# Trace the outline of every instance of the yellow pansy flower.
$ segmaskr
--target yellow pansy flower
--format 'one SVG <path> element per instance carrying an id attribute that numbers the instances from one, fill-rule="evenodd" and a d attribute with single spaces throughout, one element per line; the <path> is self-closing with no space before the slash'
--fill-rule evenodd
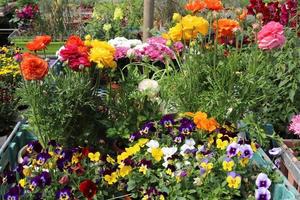
<path id="1" fill-rule="evenodd" d="M 26 183 L 26 179 L 24 178 L 19 180 L 19 184 L 23 189 L 25 187 Z"/>
<path id="2" fill-rule="evenodd" d="M 151 150 L 151 154 L 154 159 L 159 162 L 161 159 L 163 155 L 163 153 L 162 149 L 158 148 L 152 148 Z"/>
<path id="3" fill-rule="evenodd" d="M 114 172 L 110 175 L 105 175 L 104 178 L 105 181 L 108 182 L 109 185 L 113 184 L 117 182 L 118 174 L 117 172 Z"/>
<path id="4" fill-rule="evenodd" d="M 125 166 L 127 165 L 123 166 L 122 166 L 119 171 L 119 175 L 122 177 L 124 177 L 128 175 L 132 170 L 132 167 L 130 166 Z"/>
<path id="5" fill-rule="evenodd" d="M 89 157 L 91 161 L 96 162 L 98 162 L 100 159 L 100 153 L 99 152 L 93 153 L 90 152 L 88 155 L 88 157 Z"/>
<path id="6" fill-rule="evenodd" d="M 143 173 L 145 175 L 148 169 L 146 165 L 141 165 L 140 169 L 139 167 L 139 172 Z"/>
<path id="7" fill-rule="evenodd" d="M 241 177 L 239 176 L 234 177 L 230 176 L 229 175 L 226 179 L 227 183 L 228 183 L 228 187 L 232 188 L 237 189 L 240 187 L 241 181 Z"/>
<path id="8" fill-rule="evenodd" d="M 232 160 L 228 161 L 224 160 L 226 161 L 223 161 L 222 165 L 224 170 L 227 171 L 232 171 L 234 166 L 234 161 Z"/>
<path id="9" fill-rule="evenodd" d="M 113 164 L 115 163 L 115 160 L 109 155 L 107 155 L 106 160 L 108 163 Z"/>
<path id="10" fill-rule="evenodd" d="M 217 139 L 216 141 L 217 147 L 218 148 L 222 150 L 225 150 L 226 148 L 229 144 L 230 143 L 226 140 L 222 141 L 221 139 Z"/>
<path id="11" fill-rule="evenodd" d="M 249 162 L 249 158 L 242 158 L 240 161 L 241 166 L 246 167 Z"/>
<path id="12" fill-rule="evenodd" d="M 150 139 L 142 138 L 140 139 L 139 139 L 137 144 L 141 147 L 144 147 L 145 145 L 149 140 Z"/>
<path id="13" fill-rule="evenodd" d="M 203 162 L 199 165 L 204 169 L 205 169 L 206 172 L 204 173 L 210 173 L 212 168 L 213 168 L 213 163 L 209 163 Z"/>

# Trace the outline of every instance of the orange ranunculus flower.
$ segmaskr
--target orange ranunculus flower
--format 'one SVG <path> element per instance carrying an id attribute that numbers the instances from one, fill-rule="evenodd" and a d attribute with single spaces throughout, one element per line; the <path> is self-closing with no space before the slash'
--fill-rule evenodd
<path id="1" fill-rule="evenodd" d="M 206 5 L 203 1 L 204 0 L 190 0 L 189 3 L 186 4 L 185 9 L 193 12 L 194 13 L 202 10 L 205 9 Z"/>
<path id="2" fill-rule="evenodd" d="M 21 71 L 23 76 L 25 80 L 41 80 L 47 75 L 48 71 L 48 64 L 46 61 L 39 57 L 31 54 L 29 53 L 25 53 L 22 55 L 23 59 L 21 63 Z"/>
<path id="3" fill-rule="evenodd" d="M 41 35 L 43 36 L 36 36 L 32 41 L 28 42 L 26 46 L 28 50 L 33 51 L 37 51 L 44 50 L 51 41 L 52 40 L 51 36 L 45 35 Z"/>
<path id="4" fill-rule="evenodd" d="M 66 42 L 65 46 L 66 44 L 66 46 L 69 45 L 81 46 L 85 46 L 84 43 L 79 36 L 73 35 L 71 35 Z"/>
<path id="5" fill-rule="evenodd" d="M 215 32 L 217 32 L 217 36 L 218 38 L 227 37 L 232 37 L 234 33 L 234 30 L 239 28 L 239 23 L 237 21 L 229 19 L 219 19 L 219 20 L 214 22 L 213 25 L 213 29 L 214 27 Z"/>
<path id="6" fill-rule="evenodd" d="M 194 116 L 194 122 L 196 125 L 198 129 L 199 129 L 205 130 L 211 132 L 215 130 L 219 125 L 215 119 L 213 118 L 209 118 L 208 120 L 207 115 L 207 114 L 202 112 L 197 112 Z"/>
<path id="7" fill-rule="evenodd" d="M 212 10 L 218 11 L 223 9 L 223 6 L 221 0 L 204 0 L 205 4 L 206 4 L 206 8 Z"/>

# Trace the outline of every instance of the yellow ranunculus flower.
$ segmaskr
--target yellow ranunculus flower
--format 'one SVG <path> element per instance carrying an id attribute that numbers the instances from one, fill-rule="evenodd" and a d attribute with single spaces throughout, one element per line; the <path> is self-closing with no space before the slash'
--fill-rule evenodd
<path id="1" fill-rule="evenodd" d="M 181 20 L 182 16 L 178 13 L 174 13 L 172 19 L 174 22 L 179 22 Z"/>
<path id="2" fill-rule="evenodd" d="M 241 177 L 239 176 L 234 177 L 230 176 L 229 175 L 226 179 L 227 183 L 228 183 L 228 187 L 232 188 L 237 189 L 240 187 L 241 181 Z"/>
<path id="3" fill-rule="evenodd" d="M 91 161 L 96 162 L 98 162 L 100 159 L 100 153 L 99 152 L 93 153 L 90 152 L 88 155 L 88 157 L 89 157 Z"/>
<path id="4" fill-rule="evenodd" d="M 162 149 L 158 148 L 152 148 L 151 152 L 152 156 L 155 160 L 159 162 L 161 159 L 163 155 L 163 153 Z"/>
<path id="5" fill-rule="evenodd" d="M 97 67 L 102 68 L 103 68 L 107 67 L 114 68 L 118 65 L 116 63 L 114 60 L 114 54 L 113 54 L 107 49 L 99 47 L 95 47 L 91 49 L 89 57 L 90 61 L 91 61 L 97 64 Z"/>
<path id="6" fill-rule="evenodd" d="M 234 166 L 234 161 L 231 160 L 231 161 L 226 162 L 228 161 L 223 161 L 222 165 L 224 170 L 227 171 L 232 171 L 232 170 Z"/>
<path id="7" fill-rule="evenodd" d="M 200 34 L 203 36 L 207 35 L 209 27 L 209 22 L 205 19 L 201 17 L 189 15 L 182 17 L 181 21 L 179 22 L 173 27 L 169 30 L 168 34 L 171 40 L 174 41 L 178 41 L 182 40 L 189 41 L 194 39 Z"/>
<path id="8" fill-rule="evenodd" d="M 114 12 L 114 20 L 122 20 L 123 18 L 123 14 L 124 16 L 122 9 L 120 8 L 116 8 Z"/>

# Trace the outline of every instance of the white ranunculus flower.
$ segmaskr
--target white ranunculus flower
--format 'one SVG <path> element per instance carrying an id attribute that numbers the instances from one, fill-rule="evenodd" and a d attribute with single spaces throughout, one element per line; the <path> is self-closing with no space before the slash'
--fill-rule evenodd
<path id="1" fill-rule="evenodd" d="M 142 41 L 137 39 L 133 39 L 129 40 L 129 42 L 132 48 L 133 47 L 134 47 L 138 45 L 142 45 Z"/>
<path id="2" fill-rule="evenodd" d="M 138 90 L 142 92 L 146 92 L 149 97 L 154 97 L 158 94 L 159 90 L 159 85 L 157 81 L 149 79 L 145 79 L 141 81 L 138 86 Z"/>
<path id="3" fill-rule="evenodd" d="M 145 145 L 148 147 L 147 151 L 151 153 L 152 149 L 154 148 L 158 148 L 159 146 L 159 142 L 155 140 L 151 140 Z"/>

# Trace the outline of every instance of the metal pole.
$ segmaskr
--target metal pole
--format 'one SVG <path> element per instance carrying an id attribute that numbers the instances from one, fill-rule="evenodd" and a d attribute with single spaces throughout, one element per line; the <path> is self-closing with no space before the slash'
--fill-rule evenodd
<path id="1" fill-rule="evenodd" d="M 154 1 L 156 0 L 144 0 L 144 15 L 143 36 L 143 40 L 144 42 L 149 38 L 150 34 L 149 30 L 153 28 L 154 14 Z"/>

